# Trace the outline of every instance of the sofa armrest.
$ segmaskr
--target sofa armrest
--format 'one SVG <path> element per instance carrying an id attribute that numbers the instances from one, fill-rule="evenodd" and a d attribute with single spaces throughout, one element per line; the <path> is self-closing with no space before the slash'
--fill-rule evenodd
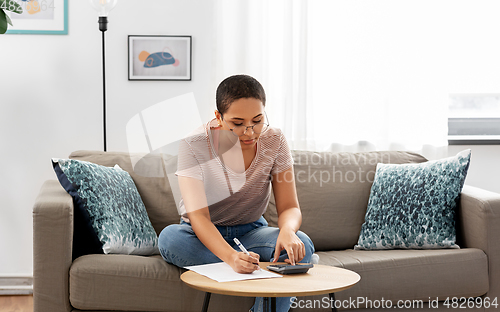
<path id="1" fill-rule="evenodd" d="M 34 312 L 57 312 L 62 311 L 66 312 L 72 310 L 69 300 L 69 271 L 72 261 L 73 215 L 73 199 L 61 186 L 57 180 L 48 180 L 42 186 L 33 208 L 33 267 L 34 279 L 33 283 L 34 301 Z"/>
<path id="2" fill-rule="evenodd" d="M 492 299 L 500 297 L 500 244 L 497 242 L 500 237 L 500 194 L 469 186 L 464 186 L 461 196 L 457 214 L 458 220 L 458 233 L 460 236 L 461 247 L 478 248 L 484 251 L 488 258 L 489 278 L 489 290 L 486 296 Z"/>

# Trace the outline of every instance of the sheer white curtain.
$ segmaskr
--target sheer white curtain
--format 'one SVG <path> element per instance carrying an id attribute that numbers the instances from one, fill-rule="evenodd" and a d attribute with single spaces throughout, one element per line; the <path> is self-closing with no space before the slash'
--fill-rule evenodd
<path id="1" fill-rule="evenodd" d="M 271 123 L 284 131 L 292 149 L 324 151 L 409 150 L 416 151 L 431 159 L 447 156 L 447 108 L 452 74 L 450 60 L 457 61 L 453 56 L 457 46 L 450 38 L 462 21 L 460 16 L 444 20 L 455 1 L 401 1 L 397 0 L 361 1 L 254 0 L 250 1 L 215 0 L 214 65 L 215 69 L 214 86 L 231 74 L 244 73 L 254 76 L 264 85 L 268 98 L 266 109 Z"/>

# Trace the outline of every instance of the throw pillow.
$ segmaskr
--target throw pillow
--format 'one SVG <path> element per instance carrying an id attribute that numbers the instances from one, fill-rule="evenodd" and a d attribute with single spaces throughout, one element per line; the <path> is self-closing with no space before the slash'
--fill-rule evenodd
<path id="1" fill-rule="evenodd" d="M 52 159 L 55 172 L 63 188 L 73 197 L 75 205 L 75 217 L 79 215 L 88 223 L 87 228 L 91 227 L 98 240 L 102 245 L 102 250 L 105 254 L 114 253 L 144 255 L 159 254 L 158 243 L 156 233 L 149 219 L 143 202 L 129 173 L 123 170 L 117 165 L 113 167 L 106 167 L 89 162 L 67 159 Z M 82 220 L 74 220 L 80 224 Z M 93 237 L 88 240 L 92 242 Z"/>
<path id="2" fill-rule="evenodd" d="M 468 169 L 470 160 L 470 150 L 465 150 L 453 157 L 417 164 L 378 164 L 370 195 L 366 214 L 358 242 L 354 249 L 361 250 L 402 248 L 407 249 L 460 248 L 456 243 L 455 218 L 455 211 Z"/>

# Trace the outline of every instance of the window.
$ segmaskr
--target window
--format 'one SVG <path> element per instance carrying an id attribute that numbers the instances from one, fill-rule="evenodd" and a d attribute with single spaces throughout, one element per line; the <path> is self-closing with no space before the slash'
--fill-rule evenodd
<path id="1" fill-rule="evenodd" d="M 500 144 L 500 94 L 451 94 L 450 99 L 448 125 L 448 141 L 450 145 L 483 145 Z"/>

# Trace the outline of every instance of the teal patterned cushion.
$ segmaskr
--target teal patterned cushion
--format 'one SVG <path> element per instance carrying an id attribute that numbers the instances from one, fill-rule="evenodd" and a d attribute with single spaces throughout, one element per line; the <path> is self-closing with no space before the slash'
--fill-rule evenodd
<path id="1" fill-rule="evenodd" d="M 114 253 L 144 255 L 158 254 L 157 235 L 150 221 L 139 193 L 129 173 L 123 170 L 117 165 L 113 167 L 106 167 L 89 162 L 67 159 L 52 159 L 54 168 L 61 184 L 74 200 L 75 208 L 90 224 L 102 245 L 102 249 L 105 254 Z"/>
<path id="2" fill-rule="evenodd" d="M 468 169 L 470 160 L 470 150 L 465 150 L 453 157 L 417 164 L 377 164 L 375 176 L 371 191 L 364 223 L 363 223 L 358 243 L 354 248 L 358 250 L 391 249 L 399 248 L 408 249 L 459 248 L 456 244 L 455 217 L 455 211 Z"/>

